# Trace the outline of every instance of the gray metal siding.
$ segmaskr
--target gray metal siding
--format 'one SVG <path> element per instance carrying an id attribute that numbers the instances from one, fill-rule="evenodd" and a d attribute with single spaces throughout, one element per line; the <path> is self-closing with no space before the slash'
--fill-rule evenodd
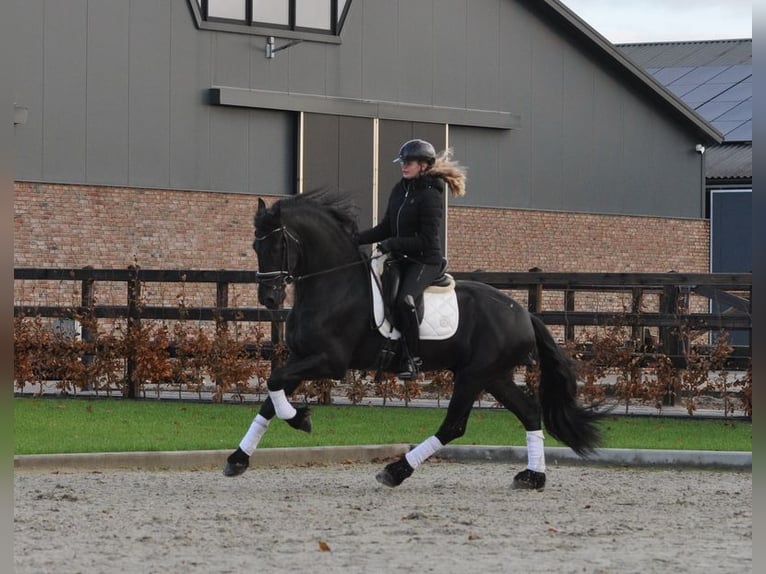
<path id="1" fill-rule="evenodd" d="M 130 2 L 93 2 L 89 4 L 87 14 L 88 27 L 87 42 L 87 136 L 86 181 L 96 184 L 127 185 L 129 181 L 129 86 Z"/>
<path id="2" fill-rule="evenodd" d="M 73 0 L 69 2 L 46 2 L 43 19 L 44 46 L 42 100 L 43 112 L 42 177 L 48 180 L 62 182 L 76 182 L 85 180 L 86 136 L 86 64 L 87 0 Z"/>
<path id="3" fill-rule="evenodd" d="M 295 144 L 296 124 L 297 120 L 292 113 L 257 110 L 251 110 L 248 116 L 249 144 L 246 150 L 249 165 L 248 176 L 249 186 L 241 189 L 247 189 L 250 193 L 276 195 L 293 193 L 296 188 L 295 177 L 296 155 Z"/>
<path id="4" fill-rule="evenodd" d="M 42 2 L 24 2 L 22 6 L 14 6 L 15 25 L 17 29 L 16 37 L 25 49 L 16 49 L 13 57 L 15 74 L 13 90 L 14 102 L 27 108 L 28 113 L 27 122 L 14 129 L 15 149 L 14 167 L 16 179 L 40 179 L 42 175 L 43 151 L 42 147 L 43 137 L 43 82 L 44 74 L 43 65 L 45 44 L 43 23 L 44 17 L 44 6 Z"/>
<path id="5" fill-rule="evenodd" d="M 433 11 L 433 49 L 435 56 L 432 62 L 432 69 L 429 74 L 433 79 L 433 104 L 441 106 L 466 107 L 466 90 L 456 89 L 456 86 L 466 86 L 468 79 L 468 68 L 466 62 L 469 52 L 465 49 L 467 34 L 466 24 L 468 11 L 465 0 L 440 0 L 439 9 Z"/>
<path id="6" fill-rule="evenodd" d="M 16 179 L 261 193 L 290 193 L 294 185 L 293 113 L 234 106 L 211 106 L 204 97 L 212 86 L 347 98 L 349 107 L 360 100 L 516 113 L 521 122 L 498 129 L 450 126 L 457 158 L 469 167 L 469 194 L 455 204 L 701 218 L 702 178 L 694 126 L 682 124 L 636 88 L 636 83 L 595 57 L 584 41 L 552 24 L 536 3 L 508 0 L 353 0 L 340 45 L 306 41 L 265 59 L 263 36 L 197 29 L 186 0 L 73 0 L 67 3 L 33 0 L 18 3 L 21 71 L 15 85 L 18 104 L 29 107 L 29 121 L 16 129 L 17 146 Z M 382 120 L 380 190 L 384 197 L 398 174 L 387 158 L 414 132 L 408 127 L 390 130 Z M 443 139 L 443 125 L 434 122 L 420 131 Z"/>
<path id="7" fill-rule="evenodd" d="M 131 2 L 130 13 L 129 114 L 129 186 L 170 187 L 170 62 L 171 40 L 170 33 L 170 3 L 160 2 Z M 105 26 L 111 25 L 104 21 Z"/>
<path id="8" fill-rule="evenodd" d="M 348 33 L 358 34 L 362 39 L 362 98 L 389 101 L 397 101 L 400 66 L 398 46 L 401 39 L 398 27 L 398 2 L 392 1 L 377 2 L 373 1 L 353 1 L 350 11 L 362 10 L 362 29 L 351 31 L 347 24 L 344 28 L 344 35 Z"/>
<path id="9" fill-rule="evenodd" d="M 174 1 L 171 8 L 171 23 L 170 36 L 172 40 L 170 61 L 170 188 L 181 189 L 210 188 L 210 119 L 211 107 L 206 104 L 205 92 L 199 87 L 211 84 L 211 48 L 209 39 L 188 25 L 188 6 Z"/>

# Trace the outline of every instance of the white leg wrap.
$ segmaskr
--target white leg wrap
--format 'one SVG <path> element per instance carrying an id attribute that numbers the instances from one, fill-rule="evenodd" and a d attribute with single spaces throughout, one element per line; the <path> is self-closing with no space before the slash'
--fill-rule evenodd
<path id="1" fill-rule="evenodd" d="M 277 391 L 269 391 L 269 395 L 275 408 L 277 417 L 284 420 L 292 419 L 297 413 L 296 409 L 291 405 L 286 396 L 284 390 Z"/>
<path id="2" fill-rule="evenodd" d="M 528 463 L 527 468 L 534 471 L 544 473 L 545 469 L 544 437 L 542 429 L 535 431 L 527 431 L 526 437 L 528 456 Z"/>
<path id="3" fill-rule="evenodd" d="M 438 451 L 444 446 L 437 437 L 431 436 L 406 454 L 405 456 L 407 461 L 414 470 L 431 456 Z"/>
<path id="4" fill-rule="evenodd" d="M 253 453 L 268 427 L 270 421 L 259 414 L 254 419 L 249 429 L 239 444 L 239 448 L 249 456 Z"/>

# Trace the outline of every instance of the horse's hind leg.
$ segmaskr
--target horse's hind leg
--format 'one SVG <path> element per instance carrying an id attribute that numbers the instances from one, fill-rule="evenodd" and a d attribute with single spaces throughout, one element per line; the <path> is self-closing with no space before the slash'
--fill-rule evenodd
<path id="1" fill-rule="evenodd" d="M 475 399 L 478 395 L 477 384 L 471 386 L 461 383 L 462 376 L 456 376 L 453 394 L 448 406 L 446 417 L 436 433 L 421 443 L 404 455 L 398 460 L 388 465 L 375 476 L 378 482 L 390 487 L 396 487 L 412 474 L 417 467 L 450 442 L 462 436 L 465 432 L 467 421 Z"/>
<path id="2" fill-rule="evenodd" d="M 511 376 L 508 376 L 491 384 L 487 389 L 504 407 L 516 415 L 526 430 L 527 468 L 516 475 L 512 484 L 512 488 L 523 489 L 543 490 L 546 481 L 545 468 L 544 438 L 541 419 L 540 406 L 536 399 L 525 393 L 516 385 Z"/>

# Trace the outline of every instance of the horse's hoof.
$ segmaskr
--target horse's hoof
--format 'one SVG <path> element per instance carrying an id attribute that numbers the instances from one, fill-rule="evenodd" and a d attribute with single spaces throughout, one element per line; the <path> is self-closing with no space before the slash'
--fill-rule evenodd
<path id="1" fill-rule="evenodd" d="M 398 460 L 389 464 L 382 470 L 376 474 L 376 480 L 383 485 L 390 487 L 395 487 L 399 485 L 414 472 L 414 470 L 407 461 L 405 457 L 402 457 Z"/>
<path id="2" fill-rule="evenodd" d="M 544 491 L 546 479 L 546 474 L 529 469 L 525 469 L 525 470 L 517 474 L 514 478 L 512 485 L 513 489 Z"/>
<path id="3" fill-rule="evenodd" d="M 312 431 L 312 424 L 310 411 L 309 407 L 301 407 L 296 409 L 297 413 L 293 418 L 286 421 L 293 428 L 309 433 Z"/>
<path id="4" fill-rule="evenodd" d="M 223 470 L 223 475 L 230 477 L 241 475 L 246 471 L 249 466 L 249 456 L 239 448 L 227 458 L 226 464 Z"/>

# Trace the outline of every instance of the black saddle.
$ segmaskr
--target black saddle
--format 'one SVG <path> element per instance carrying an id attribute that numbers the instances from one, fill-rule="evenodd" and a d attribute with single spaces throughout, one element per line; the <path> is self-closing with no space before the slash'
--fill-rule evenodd
<path id="1" fill-rule="evenodd" d="M 392 320 L 391 314 L 395 307 L 396 297 L 400 287 L 402 270 L 401 265 L 401 260 L 395 259 L 389 259 L 385 261 L 383 271 L 381 278 L 382 296 L 384 305 L 386 318 L 394 325 L 400 324 L 396 321 Z M 447 264 L 447 259 L 443 257 L 439 276 L 431 282 L 430 286 L 449 287 L 452 283 L 450 276 L 446 274 Z M 420 294 L 415 301 L 419 322 L 422 321 L 424 314 L 423 294 Z"/>

